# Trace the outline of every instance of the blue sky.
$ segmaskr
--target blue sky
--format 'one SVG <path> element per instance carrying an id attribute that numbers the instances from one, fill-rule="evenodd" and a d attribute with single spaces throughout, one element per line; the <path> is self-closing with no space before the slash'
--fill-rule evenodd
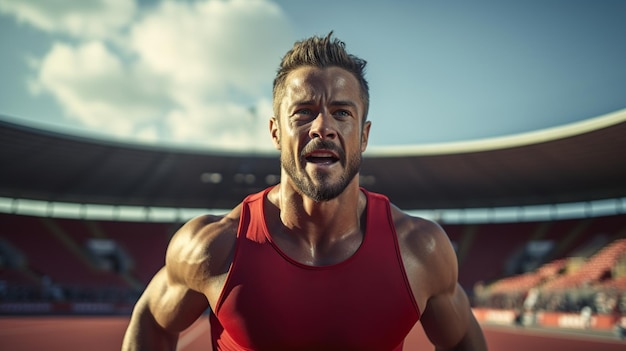
<path id="1" fill-rule="evenodd" d="M 272 149 L 266 123 L 271 113 L 271 83 L 280 58 L 294 41 L 314 34 L 323 35 L 333 30 L 351 52 L 367 60 L 371 99 L 370 118 L 373 122 L 369 146 L 407 145 L 472 140 L 539 130 L 595 117 L 626 108 L 626 1 L 603 0 L 451 1 L 336 1 L 264 0 L 132 1 L 126 0 L 72 1 L 0 0 L 0 115 L 10 120 L 75 133 L 162 145 L 184 145 L 245 150 Z"/>

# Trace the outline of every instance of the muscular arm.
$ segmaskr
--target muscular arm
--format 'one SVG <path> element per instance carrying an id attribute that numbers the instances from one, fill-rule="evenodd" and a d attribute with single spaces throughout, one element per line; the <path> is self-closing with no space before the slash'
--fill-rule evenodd
<path id="1" fill-rule="evenodd" d="M 446 234 L 440 226 L 433 222 L 408 216 L 395 211 L 395 223 L 401 245 L 403 258 L 411 286 L 418 305 L 422 309 L 421 322 L 427 336 L 437 350 L 464 350 L 481 351 L 487 349 L 486 343 L 482 331 L 471 310 L 467 296 L 462 288 L 458 283 L 458 265 L 455 252 Z"/>
<path id="2" fill-rule="evenodd" d="M 193 220 L 183 226 L 175 235 L 168 246 L 165 265 L 153 278 L 134 307 L 130 322 L 125 334 L 122 347 L 123 351 L 140 350 L 175 350 L 179 333 L 191 325 L 209 306 L 209 300 L 215 287 L 214 281 L 227 273 L 228 260 L 234 240 L 229 229 L 231 220 L 219 217 L 205 216 Z"/>
<path id="3" fill-rule="evenodd" d="M 208 302 L 204 295 L 190 289 L 181 284 L 177 284 L 170 281 L 166 267 L 163 267 L 154 277 L 138 301 L 134 308 L 132 316 L 124 338 L 122 350 L 175 350 L 178 338 L 178 334 L 192 324 L 208 307 Z"/>
<path id="4" fill-rule="evenodd" d="M 434 288 L 431 292 L 421 318 L 422 324 L 427 336 L 435 346 L 436 350 L 487 350 L 486 342 L 481 329 L 472 312 L 468 298 L 462 287 L 458 283 L 458 264 L 455 252 L 447 236 L 441 227 L 432 223 L 429 232 L 435 245 L 435 250 L 433 250 L 427 263 L 431 272 L 429 276 L 430 286 Z"/>
<path id="5" fill-rule="evenodd" d="M 457 285 L 452 291 L 447 291 L 441 294 L 431 297 L 428 302 L 421 319 L 422 324 L 428 338 L 435 346 L 437 350 L 486 350 L 487 346 L 481 329 L 471 311 L 467 296 L 461 287 Z"/>

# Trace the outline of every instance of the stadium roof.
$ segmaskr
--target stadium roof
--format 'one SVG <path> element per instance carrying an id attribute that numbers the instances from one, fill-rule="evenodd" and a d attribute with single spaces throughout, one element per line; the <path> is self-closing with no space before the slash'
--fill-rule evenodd
<path id="1" fill-rule="evenodd" d="M 437 209 L 518 206 L 601 200 L 626 196 L 626 109 L 611 114 L 560 127 L 506 137 L 466 142 L 398 147 L 372 148 L 365 153 L 361 174 L 362 184 L 368 189 L 385 194 L 402 209 Z M 278 154 L 273 153 L 230 153 L 218 151 L 158 147 L 101 140 L 39 129 L 0 120 L 0 197 L 74 203 L 224 209 L 233 207 L 247 195 L 277 182 L 280 169 Z"/>

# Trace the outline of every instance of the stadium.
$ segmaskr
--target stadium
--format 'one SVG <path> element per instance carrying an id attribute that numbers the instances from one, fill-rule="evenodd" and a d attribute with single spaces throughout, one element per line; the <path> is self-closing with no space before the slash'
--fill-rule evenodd
<path id="1" fill-rule="evenodd" d="M 364 188 L 385 194 L 403 210 L 435 220 L 445 229 L 456 250 L 460 268 L 460 282 L 472 300 L 475 315 L 484 326 L 490 350 L 538 347 L 542 349 L 617 349 L 625 345 L 620 340 L 620 326 L 626 326 L 626 165 L 621 150 L 626 149 L 626 109 L 560 127 L 506 137 L 459 143 L 367 150 L 360 175 Z M 42 341 L 51 349 L 118 349 L 133 303 L 162 264 L 169 237 L 187 220 L 200 213 L 223 213 L 248 195 L 278 182 L 280 167 L 277 154 L 230 152 L 149 146 L 64 134 L 2 120 L 0 124 L 0 199 L 0 297 L 1 349 L 19 350 L 46 347 L 31 336 L 56 334 Z M 202 317 L 180 337 L 179 350 L 210 349 L 207 317 Z M 420 347 L 426 343 L 417 325 L 404 349 Z"/>

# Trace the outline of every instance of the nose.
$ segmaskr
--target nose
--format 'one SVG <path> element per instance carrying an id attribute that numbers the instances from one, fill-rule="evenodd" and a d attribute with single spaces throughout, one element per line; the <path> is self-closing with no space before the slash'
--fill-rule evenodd
<path id="1" fill-rule="evenodd" d="M 309 133 L 311 139 L 317 138 L 324 139 L 333 139 L 336 137 L 335 122 L 333 116 L 326 112 L 320 111 L 316 117 L 312 122 L 311 127 Z"/>

